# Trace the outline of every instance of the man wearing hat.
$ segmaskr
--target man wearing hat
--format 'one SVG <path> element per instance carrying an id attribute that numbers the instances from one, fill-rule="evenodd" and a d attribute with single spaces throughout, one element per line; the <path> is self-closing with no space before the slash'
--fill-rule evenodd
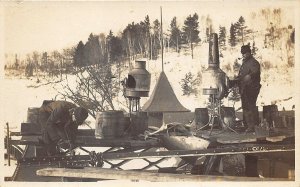
<path id="1" fill-rule="evenodd" d="M 241 97 L 241 101 L 243 112 L 243 121 L 246 126 L 247 126 L 246 133 L 249 132 L 254 132 L 255 130 L 255 126 L 258 125 L 259 120 L 258 119 L 258 113 L 256 105 L 257 98 L 261 87 L 260 80 L 260 65 L 258 61 L 252 56 L 251 51 L 249 44 L 247 45 L 243 45 L 241 48 L 241 52 L 243 59 L 243 61 L 239 71 L 239 73 L 235 81 L 237 83 Z"/>
<path id="2" fill-rule="evenodd" d="M 85 108 L 79 107 L 69 102 L 65 101 L 53 101 L 45 104 L 40 108 L 40 114 L 45 120 L 45 116 L 49 116 L 46 121 L 40 121 L 43 130 L 42 131 L 43 133 L 41 143 L 45 144 L 47 150 L 47 154 L 50 156 L 56 153 L 56 146 L 71 149 L 75 141 L 78 128 L 78 126 L 82 124 L 88 116 L 88 112 Z"/>

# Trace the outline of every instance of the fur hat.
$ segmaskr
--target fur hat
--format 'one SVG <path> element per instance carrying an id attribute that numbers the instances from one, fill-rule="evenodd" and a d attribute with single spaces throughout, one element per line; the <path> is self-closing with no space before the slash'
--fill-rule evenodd
<path id="1" fill-rule="evenodd" d="M 243 45 L 241 48 L 241 53 L 244 54 L 248 52 L 251 53 L 251 50 L 249 45 Z"/>
<path id="2" fill-rule="evenodd" d="M 88 116 L 88 110 L 82 107 L 77 107 L 74 112 L 75 118 L 77 122 L 77 123 L 81 125 Z"/>

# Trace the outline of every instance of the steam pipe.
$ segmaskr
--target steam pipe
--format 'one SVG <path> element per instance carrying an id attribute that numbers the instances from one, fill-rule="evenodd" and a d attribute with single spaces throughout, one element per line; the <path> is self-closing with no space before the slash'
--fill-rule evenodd
<path id="1" fill-rule="evenodd" d="M 220 64 L 219 60 L 219 56 L 218 41 L 218 35 L 216 33 L 212 33 L 210 38 L 209 45 L 209 53 L 208 66 L 211 67 L 215 68 L 219 68 L 219 64 Z"/>

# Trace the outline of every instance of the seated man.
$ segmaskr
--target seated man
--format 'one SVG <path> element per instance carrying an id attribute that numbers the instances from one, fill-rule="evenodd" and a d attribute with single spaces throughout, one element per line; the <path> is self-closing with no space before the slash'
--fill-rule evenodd
<path id="1" fill-rule="evenodd" d="M 51 101 L 53 102 L 46 103 L 41 107 L 40 112 L 41 117 L 40 118 L 40 122 L 42 126 L 42 138 L 41 143 L 45 144 L 47 150 L 47 154 L 50 156 L 56 153 L 56 146 L 58 146 L 71 149 L 75 141 L 78 128 L 79 124 L 80 126 L 88 116 L 88 112 L 85 108 L 77 107 L 73 104 L 66 101 Z M 45 123 L 47 115 L 49 116 Z"/>

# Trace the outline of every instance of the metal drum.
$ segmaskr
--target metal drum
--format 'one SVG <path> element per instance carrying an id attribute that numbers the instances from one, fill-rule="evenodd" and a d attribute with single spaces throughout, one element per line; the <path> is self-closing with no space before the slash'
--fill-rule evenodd
<path id="1" fill-rule="evenodd" d="M 263 118 L 266 119 L 266 120 L 270 126 L 271 127 L 275 126 L 276 117 L 277 119 L 279 115 L 279 114 L 277 105 L 266 105 L 268 106 L 263 106 Z"/>
<path id="2" fill-rule="evenodd" d="M 235 123 L 235 111 L 234 107 L 221 107 L 221 116 L 223 120 L 223 121 L 226 125 L 230 127 L 234 127 Z"/>
<path id="3" fill-rule="evenodd" d="M 135 68 L 131 70 L 128 74 L 128 78 L 126 83 L 126 87 L 125 94 L 127 97 L 148 97 L 150 88 L 151 77 L 150 73 L 146 70 L 146 61 L 141 60 L 137 60 L 135 63 Z"/>
<path id="4" fill-rule="evenodd" d="M 136 136 L 140 134 L 143 134 L 148 128 L 148 117 L 147 112 L 137 112 L 136 114 L 132 114 L 131 117 L 131 130 L 130 132 L 132 136 Z"/>
<path id="5" fill-rule="evenodd" d="M 209 121 L 208 109 L 206 108 L 195 108 L 195 114 L 194 118 L 195 120 L 195 124 L 197 127 L 201 127 L 206 125 Z"/>
<path id="6" fill-rule="evenodd" d="M 27 111 L 27 123 L 31 123 L 38 124 L 39 111 L 39 107 L 29 107 Z"/>
<path id="7" fill-rule="evenodd" d="M 120 137 L 123 135 L 124 131 L 124 116 L 123 111 L 116 111 L 112 110 L 110 111 L 106 111 L 97 113 L 96 118 L 95 133 L 95 137 L 99 139 L 112 139 L 116 137 Z"/>

